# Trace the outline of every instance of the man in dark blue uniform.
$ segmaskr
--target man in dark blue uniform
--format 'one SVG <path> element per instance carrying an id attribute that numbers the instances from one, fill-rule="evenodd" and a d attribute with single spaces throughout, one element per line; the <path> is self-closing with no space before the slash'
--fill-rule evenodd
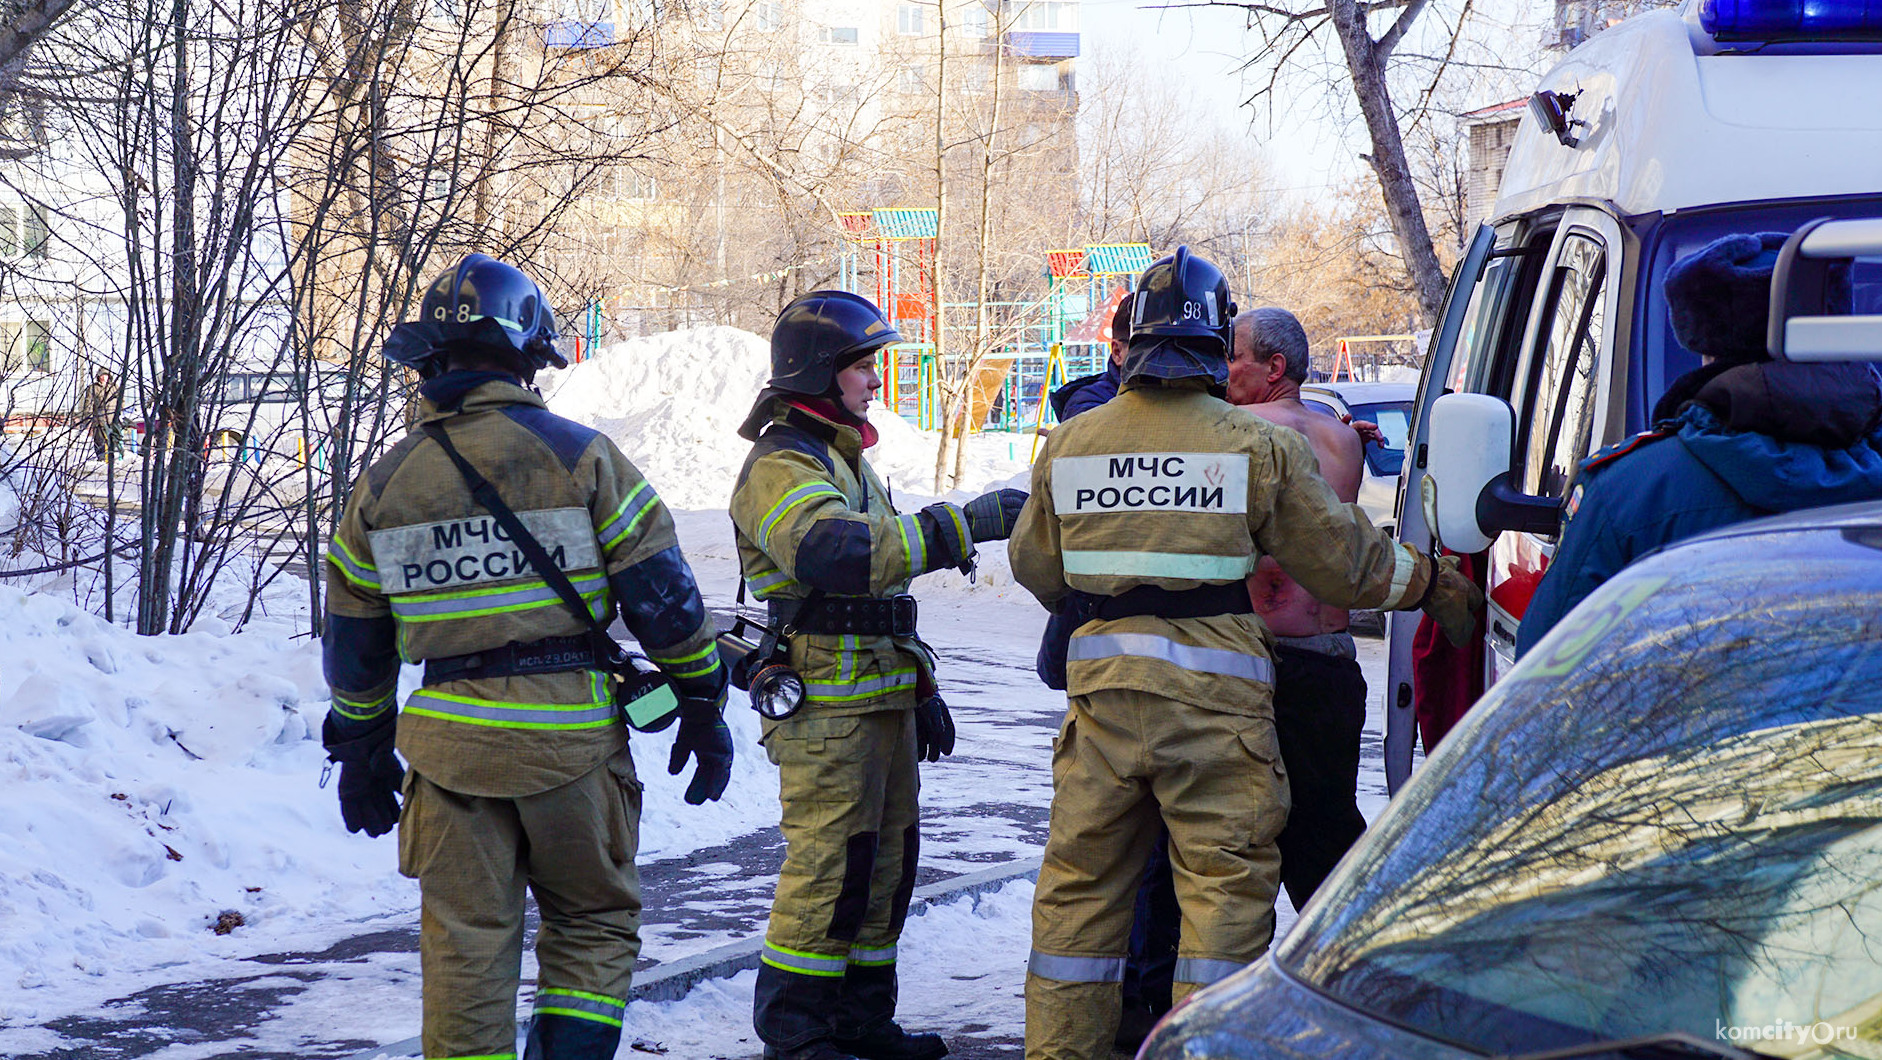
<path id="1" fill-rule="evenodd" d="M 1653 410 L 1653 429 L 1584 461 L 1566 503 L 1564 528 L 1555 555 L 1522 620 L 1517 643 L 1519 657 L 1539 642 L 1574 606 L 1631 562 L 1656 549 L 1714 528 L 1776 513 L 1882 497 L 1882 385 L 1868 364 L 1808 364 L 1772 361 L 1765 350 L 1772 273 L 1784 233 L 1728 235 L 1675 262 L 1666 275 L 1665 293 L 1675 334 L 1682 345 L 1703 358 L 1703 366 L 1675 380 Z M 1847 313 L 1850 293 L 1845 273 L 1824 311 Z"/>

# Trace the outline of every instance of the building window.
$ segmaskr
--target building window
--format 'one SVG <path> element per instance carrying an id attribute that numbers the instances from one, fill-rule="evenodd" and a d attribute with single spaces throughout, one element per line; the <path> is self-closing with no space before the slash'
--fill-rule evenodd
<path id="1" fill-rule="evenodd" d="M 927 92 L 926 73 L 925 67 L 919 64 L 912 64 L 901 67 L 898 76 L 898 90 L 906 94 L 921 94 Z"/>
<path id="2" fill-rule="evenodd" d="M 625 200 L 653 200 L 657 198 L 657 183 L 653 177 L 627 168 L 617 168 L 616 173 L 616 197 Z"/>
<path id="3" fill-rule="evenodd" d="M 460 9 L 457 0 L 423 0 L 421 17 L 424 21 L 456 26 L 460 20 Z"/>
<path id="4" fill-rule="evenodd" d="M 781 27 L 783 20 L 782 3 L 766 1 L 756 4 L 754 11 L 754 20 L 757 30 L 761 32 L 773 32 Z"/>
<path id="5" fill-rule="evenodd" d="M 44 260 L 48 255 L 49 233 L 47 213 L 42 205 L 29 203 L 21 206 L 0 206 L 0 258 L 13 259 L 27 256 Z"/>
<path id="6" fill-rule="evenodd" d="M 22 323 L 0 323 L 0 372 L 11 373 L 22 370 L 42 372 L 50 371 L 50 332 L 48 323 L 37 321 L 29 321 Z"/>
<path id="7" fill-rule="evenodd" d="M 815 96 L 824 106 L 832 106 L 854 104 L 860 100 L 860 91 L 857 85 L 825 84 L 815 89 Z"/>
<path id="8" fill-rule="evenodd" d="M 925 32 L 925 11 L 920 5 L 912 3 L 902 3 L 897 5 L 897 32 L 901 35 L 919 36 Z"/>
<path id="9" fill-rule="evenodd" d="M 1019 89 L 1027 91 L 1058 91 L 1060 87 L 1059 73 L 1055 65 L 1041 64 L 1021 64 L 1017 71 L 1017 84 Z"/>
<path id="10" fill-rule="evenodd" d="M 1021 31 L 1043 31 L 1072 32 L 1078 29 L 1078 3 L 1063 0 L 1023 0 L 1015 6 L 1012 28 Z"/>
<path id="11" fill-rule="evenodd" d="M 843 27 L 825 26 L 820 28 L 820 42 L 825 44 L 844 45 L 857 45 L 859 41 L 859 31 L 857 27 Z"/>
<path id="12" fill-rule="evenodd" d="M 983 40 L 990 34 L 991 17 L 989 9 L 982 3 L 977 0 L 968 5 L 964 11 L 961 33 L 970 40 Z"/>

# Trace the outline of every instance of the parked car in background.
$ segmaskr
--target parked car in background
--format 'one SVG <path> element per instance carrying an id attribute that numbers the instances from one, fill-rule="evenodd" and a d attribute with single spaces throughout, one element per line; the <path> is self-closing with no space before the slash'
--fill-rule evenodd
<path id="1" fill-rule="evenodd" d="M 1399 479 L 1416 391 L 1414 383 L 1348 382 L 1313 382 L 1302 385 L 1300 398 L 1310 408 L 1344 419 L 1370 421 L 1378 426 L 1383 441 L 1366 443 L 1364 472 L 1357 501 L 1374 525 L 1392 532 L 1397 524 L 1396 508 Z"/>
<path id="2" fill-rule="evenodd" d="M 318 449 L 329 436 L 346 393 L 348 375 L 342 368 L 321 364 L 305 380 L 293 371 L 232 371 L 225 375 L 219 388 L 203 395 L 197 412 L 212 460 L 256 460 L 266 457 L 301 458 Z M 134 424 L 139 444 L 159 426 L 157 412 Z"/>
<path id="3" fill-rule="evenodd" d="M 1175 1011 L 1146 1043 L 1141 1060 L 1470 1058 L 1578 1048 L 1578 1056 L 1670 1057 L 1873 1057 L 1882 1053 L 1882 887 L 1882 568 L 1882 503 L 1800 513 L 1719 530 L 1631 566 L 1583 602 L 1475 706 L 1354 847 L 1282 944 L 1269 956 Z"/>

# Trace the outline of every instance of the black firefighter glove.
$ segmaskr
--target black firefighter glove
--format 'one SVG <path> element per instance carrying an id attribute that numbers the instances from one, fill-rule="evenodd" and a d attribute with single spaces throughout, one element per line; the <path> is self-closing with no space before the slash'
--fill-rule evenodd
<path id="1" fill-rule="evenodd" d="M 693 806 L 720 799 L 729 783 L 734 755 L 731 733 L 722 716 L 726 693 L 722 691 L 716 699 L 688 698 L 682 700 L 679 711 L 680 721 L 669 761 L 669 775 L 680 774 L 689 756 L 698 758 L 694 772 L 684 795 L 685 802 Z"/>
<path id="2" fill-rule="evenodd" d="M 379 717 L 363 722 L 337 718 L 330 711 L 323 724 L 323 742 L 331 761 L 340 765 L 340 777 L 337 788 L 344 823 L 349 832 L 364 832 L 371 838 L 391 832 L 400 819 L 399 795 L 405 771 L 394 751 L 396 711 L 389 706 Z"/>
<path id="3" fill-rule="evenodd" d="M 964 505 L 962 509 L 975 543 L 1008 539 L 1015 528 L 1019 514 L 1028 498 L 1027 492 L 1016 489 L 999 489 L 982 495 Z"/>
<path id="4" fill-rule="evenodd" d="M 943 755 L 952 755 L 955 746 L 956 730 L 947 706 L 939 695 L 930 695 L 915 708 L 914 718 L 916 730 L 917 752 L 918 761 L 936 762 Z"/>

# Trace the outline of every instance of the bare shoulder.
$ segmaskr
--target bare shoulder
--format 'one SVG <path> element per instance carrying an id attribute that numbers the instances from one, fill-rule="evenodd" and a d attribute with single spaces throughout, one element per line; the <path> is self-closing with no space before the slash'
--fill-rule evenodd
<path id="1" fill-rule="evenodd" d="M 1301 413 L 1307 424 L 1303 429 L 1317 449 L 1327 454 L 1358 460 L 1363 456 L 1363 443 L 1358 433 L 1351 425 L 1324 413 L 1309 411 Z"/>

